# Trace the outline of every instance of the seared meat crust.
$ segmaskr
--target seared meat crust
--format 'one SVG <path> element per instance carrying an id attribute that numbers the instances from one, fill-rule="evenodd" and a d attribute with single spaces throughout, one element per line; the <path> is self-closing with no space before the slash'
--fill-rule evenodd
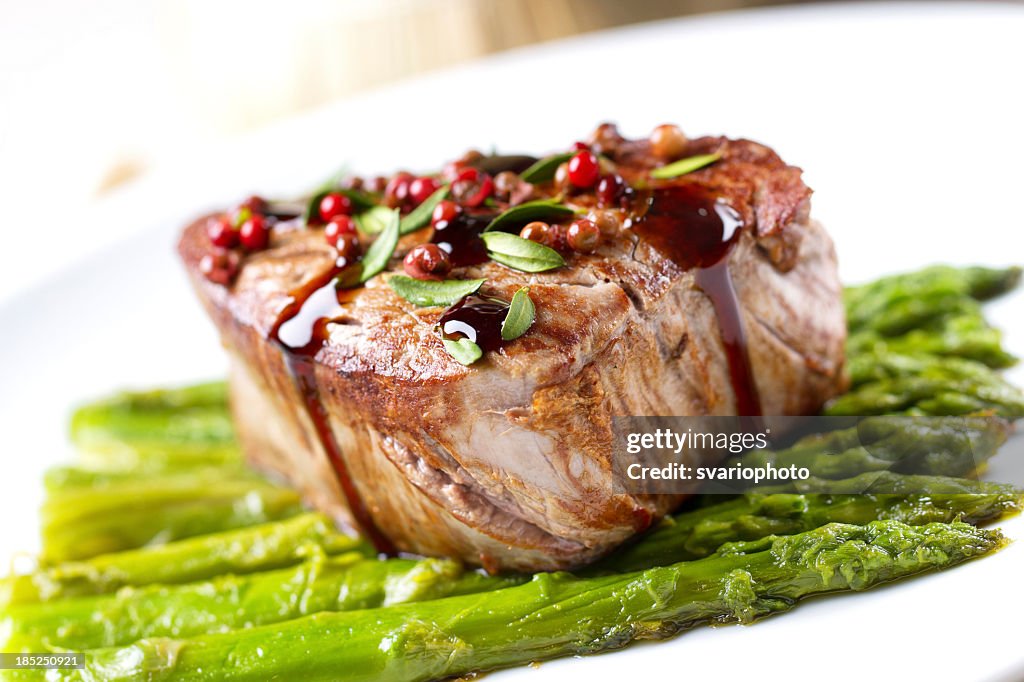
<path id="1" fill-rule="evenodd" d="M 418 308 L 395 295 L 381 275 L 345 295 L 314 368 L 321 399 L 357 489 L 375 523 L 401 551 L 458 557 L 494 569 L 570 569 L 598 558 L 678 505 L 682 496 L 641 496 L 626 493 L 611 462 L 612 415 L 735 415 L 737 402 L 714 308 L 695 282 L 695 273 L 626 228 L 592 254 L 571 254 L 566 268 L 539 274 L 518 272 L 492 262 L 455 270 L 453 277 L 486 277 L 486 293 L 508 299 L 525 284 L 537 306 L 537 319 L 530 332 L 467 368 L 448 356 L 435 329 L 441 308 Z M 692 140 L 689 153 L 721 153 L 720 162 L 676 180 L 655 183 L 652 196 L 656 203 L 659 187 L 693 182 L 729 203 L 744 223 L 727 261 L 746 331 L 749 362 L 765 414 L 809 414 L 842 389 L 845 327 L 833 245 L 822 227 L 809 218 L 809 191 L 797 170 L 761 144 L 715 137 Z M 295 291 L 331 268 L 336 256 L 319 229 L 276 229 L 269 249 L 248 256 L 232 287 L 205 280 L 198 264 L 210 247 L 203 218 L 185 229 L 178 248 L 203 304 L 217 326 L 232 360 L 232 396 L 238 430 L 251 461 L 302 488 L 310 502 L 351 526 L 353 521 L 281 350 L 270 338 L 276 319 Z M 655 163 L 646 143 L 620 140 L 608 151 L 630 181 Z M 390 270 L 399 270 L 402 253 L 431 236 L 429 229 L 403 237 Z"/>

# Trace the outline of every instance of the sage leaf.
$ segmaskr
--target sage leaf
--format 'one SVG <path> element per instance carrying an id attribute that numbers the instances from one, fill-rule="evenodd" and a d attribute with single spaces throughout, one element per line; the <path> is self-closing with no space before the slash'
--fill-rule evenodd
<path id="1" fill-rule="evenodd" d="M 650 176 L 657 179 L 669 179 L 681 176 L 700 169 L 717 161 L 721 158 L 721 154 L 715 153 L 688 157 L 674 162 L 651 170 Z"/>
<path id="2" fill-rule="evenodd" d="M 526 272 L 541 272 L 557 268 L 566 265 L 563 257 L 555 250 L 547 246 L 504 232 L 485 232 L 480 235 L 484 242 L 488 251 L 488 255 L 491 259 L 508 267 Z"/>
<path id="3" fill-rule="evenodd" d="M 377 205 L 363 212 L 356 214 L 354 218 L 357 228 L 361 232 L 370 235 L 380 234 L 391 219 L 393 210 L 381 205 Z"/>
<path id="4" fill-rule="evenodd" d="M 521 179 L 532 184 L 540 184 L 554 179 L 558 166 L 572 158 L 576 152 L 572 151 L 553 155 L 540 159 L 525 170 L 520 175 Z"/>
<path id="5" fill-rule="evenodd" d="M 413 232 L 422 228 L 429 224 L 435 207 L 447 196 L 450 188 L 449 184 L 446 184 L 436 190 L 420 204 L 409 213 L 401 220 L 400 229 L 400 234 L 404 235 Z"/>
<path id="6" fill-rule="evenodd" d="M 511 227 L 519 227 L 535 220 L 555 220 L 575 215 L 575 210 L 561 203 L 550 200 L 538 200 L 521 204 L 510 208 L 495 217 L 484 230 L 486 232 L 505 229 Z"/>
<path id="7" fill-rule="evenodd" d="M 514 294 L 505 318 L 501 327 L 501 338 L 507 341 L 515 339 L 523 335 L 533 324 L 536 312 L 534 304 L 529 296 L 529 287 L 522 287 Z"/>
<path id="8" fill-rule="evenodd" d="M 399 238 L 399 229 L 400 217 L 398 209 L 391 209 L 390 218 L 380 234 L 367 250 L 361 262 L 362 267 L 358 283 L 364 283 L 385 269 L 397 245 Z"/>
<path id="9" fill-rule="evenodd" d="M 462 364 L 468 366 L 472 364 L 482 357 L 483 353 L 480 347 L 475 343 L 467 338 L 461 338 L 457 340 L 449 339 L 443 339 L 444 346 L 449 355 Z"/>
<path id="10" fill-rule="evenodd" d="M 476 292 L 486 279 L 456 280 L 448 280 L 438 281 L 417 279 L 403 275 L 393 275 L 388 280 L 388 285 L 402 298 L 418 306 L 434 306 L 449 305 L 468 295 Z"/>

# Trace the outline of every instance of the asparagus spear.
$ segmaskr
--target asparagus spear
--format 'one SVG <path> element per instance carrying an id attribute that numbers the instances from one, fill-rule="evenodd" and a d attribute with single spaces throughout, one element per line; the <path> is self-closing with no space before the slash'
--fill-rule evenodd
<path id="1" fill-rule="evenodd" d="M 621 575 L 581 578 L 562 573 L 538 575 L 528 584 L 487 593 L 346 613 L 322 613 L 274 625 L 180 640 L 146 639 L 127 647 L 91 651 L 85 669 L 60 671 L 59 680 L 264 680 L 269 679 L 334 680 L 392 682 L 416 682 L 620 647 L 636 639 L 662 638 L 689 627 L 708 622 L 746 622 L 792 608 L 796 600 L 819 593 L 864 589 L 921 572 L 948 567 L 995 550 L 1005 542 L 1000 534 L 959 523 L 913 527 L 891 520 L 859 526 L 832 524 L 803 534 L 728 545 L 707 559 Z"/>
<path id="2" fill-rule="evenodd" d="M 745 466 L 760 467 L 771 465 L 779 468 L 806 467 L 816 476 L 829 479 L 850 477 L 866 471 L 890 470 L 909 473 L 959 476 L 972 472 L 997 452 L 1007 437 L 1009 425 L 1001 419 L 989 417 L 937 417 L 921 418 L 880 416 L 863 419 L 856 426 L 803 438 L 787 449 L 779 451 L 758 450 L 743 455 L 740 460 Z"/>
<path id="3" fill-rule="evenodd" d="M 918 271 L 882 278 L 861 286 L 847 287 L 844 291 L 844 301 L 847 310 L 848 326 L 852 332 L 870 329 L 887 336 L 895 336 L 919 327 L 953 312 L 963 312 L 965 299 L 988 300 L 1015 288 L 1021 280 L 1021 267 L 1000 268 L 935 266 Z"/>
<path id="4" fill-rule="evenodd" d="M 853 388 L 874 381 L 920 376 L 929 376 L 945 378 L 956 381 L 970 381 L 984 384 L 1005 385 L 1005 381 L 987 365 L 974 360 L 952 357 L 945 357 L 924 353 L 905 354 L 874 349 L 864 352 L 849 354 L 847 360 L 847 368 Z"/>
<path id="5" fill-rule="evenodd" d="M 464 569 L 457 561 L 436 559 L 365 560 L 361 554 L 352 553 L 330 558 L 318 555 L 294 567 L 241 576 L 223 575 L 212 581 L 176 586 L 156 586 L 123 589 L 115 594 L 17 606 L 7 610 L 6 623 L 0 619 L 0 633 L 8 632 L 7 642 L 0 641 L 3 651 L 44 651 L 54 646 L 77 651 L 128 644 L 140 639 L 155 637 L 183 637 L 281 622 L 323 611 L 342 611 L 380 607 L 492 590 L 523 583 L 528 577 L 492 577 Z"/>
<path id="6" fill-rule="evenodd" d="M 1024 394 L 1017 388 L 1005 382 L 982 382 L 971 380 L 924 375 L 898 377 L 865 384 L 832 400 L 825 408 L 824 413 L 831 416 L 848 415 L 908 414 L 913 415 L 961 415 L 975 413 L 988 413 L 1012 420 L 1024 417 Z"/>
<path id="7" fill-rule="evenodd" d="M 149 467 L 130 468 L 110 467 L 100 468 L 78 465 L 66 465 L 49 468 L 44 475 L 44 483 L 47 493 L 58 494 L 76 490 L 113 488 L 122 484 L 161 480 L 170 477 L 188 477 L 200 484 L 206 484 L 217 481 L 258 481 L 262 478 L 239 461 L 215 466 L 178 466 L 172 465 L 162 469 Z"/>
<path id="8" fill-rule="evenodd" d="M 302 512 L 300 496 L 293 490 L 273 485 L 252 476 L 238 480 L 205 480 L 190 474 L 167 478 L 125 482 L 103 488 L 70 490 L 51 495 L 42 506 L 42 560 L 46 563 L 81 560 L 107 552 L 114 552 L 283 519 Z"/>
<path id="9" fill-rule="evenodd" d="M 870 331 L 853 332 L 847 340 L 847 353 L 855 356 L 863 353 L 876 352 L 907 354 L 928 354 L 946 357 L 954 357 L 974 360 L 994 368 L 1008 367 L 1016 363 L 1017 358 L 1003 348 L 1001 332 L 988 324 L 978 311 L 970 314 L 949 316 L 930 324 L 917 327 L 900 335 L 889 337 Z"/>
<path id="10" fill-rule="evenodd" d="M 157 466 L 167 462 L 195 462 L 209 464 L 237 461 L 239 456 L 226 400 L 226 385 L 222 382 L 171 389 L 123 393 L 108 399 L 83 406 L 74 413 L 71 422 L 71 438 L 75 444 L 103 463 L 115 462 L 129 465 L 150 464 Z"/>
<path id="11" fill-rule="evenodd" d="M 933 476 L 908 476 L 880 471 L 838 481 L 812 479 L 783 486 L 764 487 L 740 497 L 683 512 L 663 520 L 661 524 L 634 544 L 623 548 L 587 569 L 587 574 L 601 574 L 635 570 L 708 556 L 727 542 L 756 539 L 770 535 L 787 535 L 804 532 L 834 522 L 862 524 L 875 520 L 890 519 L 913 525 L 960 520 L 974 524 L 988 522 L 1019 511 L 1024 495 L 1009 485 Z"/>
<path id="12" fill-rule="evenodd" d="M 125 586 L 137 586 L 157 583 L 174 584 L 198 581 L 226 573 L 246 573 L 294 565 L 318 548 L 330 555 L 355 550 L 369 554 L 371 550 L 361 541 L 338 533 L 328 519 L 320 514 L 308 513 L 285 520 L 182 540 L 158 546 L 102 555 L 84 561 L 63 563 L 28 574 L 12 576 L 0 582 L 0 606 L 53 600 L 66 597 L 111 593 Z"/>
<path id="13" fill-rule="evenodd" d="M 925 504 L 938 503 L 944 508 L 952 504 L 965 521 L 971 523 L 984 523 L 1005 514 L 1019 511 L 1021 499 L 1024 491 L 1012 484 L 1000 483 L 942 476 L 900 474 L 886 471 L 864 473 L 847 479 L 830 480 L 812 477 L 804 480 L 790 481 L 779 485 L 761 486 L 747 494 L 768 494 L 785 493 L 841 495 L 921 496 L 928 499 L 920 500 Z M 944 496 L 953 496 L 952 501 Z M 900 519 L 907 523 L 912 523 L 906 519 Z"/>

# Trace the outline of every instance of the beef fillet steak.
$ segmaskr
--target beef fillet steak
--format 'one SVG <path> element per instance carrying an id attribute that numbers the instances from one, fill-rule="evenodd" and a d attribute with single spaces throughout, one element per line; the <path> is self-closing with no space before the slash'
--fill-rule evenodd
<path id="1" fill-rule="evenodd" d="M 186 228 L 178 247 L 199 297 L 218 328 L 231 360 L 232 407 L 243 448 L 251 462 L 282 477 L 301 490 L 309 503 L 375 540 L 382 549 L 458 557 L 491 570 L 567 569 L 592 562 L 678 506 L 682 495 L 641 496 L 624 493 L 619 471 L 611 463 L 613 415 L 813 414 L 843 387 L 844 318 L 833 245 L 823 228 L 809 217 L 809 196 L 799 169 L 785 164 L 771 149 L 750 141 L 711 137 L 688 139 L 675 127 L 661 127 L 649 139 L 627 140 L 606 123 L 572 160 L 519 174 L 532 158 L 467 155 L 433 178 L 414 183 L 400 173 L 385 189 L 357 181 L 314 206 L 309 221 L 255 198 L 244 205 L 240 247 L 224 216 L 205 217 Z M 368 200 L 408 212 L 443 182 L 451 182 L 450 201 L 434 212 L 439 221 L 402 236 L 385 270 L 353 288 L 362 265 L 348 265 L 375 239 L 366 234 L 329 243 L 322 224 L 335 213 L 363 211 Z M 509 205 L 549 198 L 577 211 L 548 216 L 524 234 L 561 252 L 566 265 L 541 272 L 525 272 L 490 260 L 477 233 Z M 448 255 L 449 279 L 486 278 L 477 295 L 452 306 L 420 306 L 403 299 L 388 283 L 412 247 L 434 240 Z M 506 303 L 524 285 L 536 310 L 535 322 L 521 337 L 505 342 L 495 333 Z M 469 324 L 484 355 L 467 366 L 449 354 L 438 326 L 443 314 Z M 668 163 L 694 157 L 700 168 L 678 175 Z M 351 228 L 346 218 L 335 218 L 331 239 Z M 501 229 L 518 234 L 525 222 L 512 220 Z M 568 227 L 585 214 L 591 223 Z M 463 337 L 446 326 L 450 341 Z"/>

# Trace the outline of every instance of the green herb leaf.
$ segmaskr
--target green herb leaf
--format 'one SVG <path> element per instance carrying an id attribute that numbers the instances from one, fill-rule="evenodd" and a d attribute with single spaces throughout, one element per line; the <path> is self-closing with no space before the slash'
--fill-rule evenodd
<path id="1" fill-rule="evenodd" d="M 562 203 L 551 200 L 538 200 L 521 204 L 508 209 L 494 218 L 483 231 L 487 232 L 506 229 L 510 227 L 519 227 L 535 220 L 555 220 L 575 215 L 575 211 Z"/>
<path id="2" fill-rule="evenodd" d="M 449 339 L 443 339 L 443 343 L 446 350 L 455 360 L 464 365 L 468 366 L 472 364 L 482 357 L 483 353 L 480 347 L 475 343 L 467 338 L 462 338 L 457 340 Z"/>
<path id="3" fill-rule="evenodd" d="M 432 216 L 433 210 L 448 194 L 450 186 L 446 184 L 436 190 L 419 205 L 409 213 L 401 220 L 400 229 L 400 234 L 404 235 L 413 232 L 422 228 L 429 224 Z"/>
<path id="4" fill-rule="evenodd" d="M 398 209 L 392 209 L 390 218 L 380 234 L 367 250 L 361 262 L 362 270 L 358 282 L 364 283 L 385 269 L 397 245 L 399 238 L 399 229 L 400 217 Z"/>
<path id="5" fill-rule="evenodd" d="M 354 220 L 359 231 L 369 235 L 380 234 L 391 219 L 393 210 L 381 205 L 377 205 L 372 207 L 365 211 L 355 215 Z"/>
<path id="6" fill-rule="evenodd" d="M 528 330 L 535 320 L 535 306 L 528 294 L 529 287 L 523 287 L 514 294 L 505 318 L 501 327 L 501 338 L 507 341 L 515 339 L 521 336 Z"/>
<path id="7" fill-rule="evenodd" d="M 488 250 L 488 255 L 491 259 L 508 267 L 527 272 L 540 272 L 557 268 L 566 264 L 563 258 L 556 250 L 544 245 L 504 232 L 485 232 L 480 235 Z"/>
<path id="8" fill-rule="evenodd" d="M 700 169 L 717 161 L 721 158 L 721 154 L 715 153 L 688 157 L 654 169 L 650 171 L 650 176 L 657 179 L 669 179 L 681 176 Z"/>
<path id="9" fill-rule="evenodd" d="M 572 151 L 553 155 L 540 159 L 525 170 L 520 174 L 520 178 L 525 181 L 534 184 L 538 184 L 549 181 L 553 179 L 559 165 L 566 162 L 574 156 L 576 152 Z"/>
<path id="10" fill-rule="evenodd" d="M 419 306 L 432 306 L 449 305 L 468 295 L 476 292 L 485 281 L 485 279 L 434 281 L 430 280 L 420 280 L 403 275 L 393 275 L 388 280 L 388 285 L 400 296 L 406 300 Z"/>
<path id="11" fill-rule="evenodd" d="M 307 202 L 303 216 L 304 225 L 308 227 L 320 222 L 319 206 L 323 198 L 330 193 L 338 193 L 348 197 L 352 202 L 354 210 L 361 213 L 377 206 L 370 196 L 357 190 L 326 187 L 316 192 Z"/>
<path id="12" fill-rule="evenodd" d="M 242 207 L 237 212 L 234 217 L 232 224 L 235 229 L 240 229 L 242 225 L 252 217 L 252 212 L 250 208 L 246 207 Z"/>

